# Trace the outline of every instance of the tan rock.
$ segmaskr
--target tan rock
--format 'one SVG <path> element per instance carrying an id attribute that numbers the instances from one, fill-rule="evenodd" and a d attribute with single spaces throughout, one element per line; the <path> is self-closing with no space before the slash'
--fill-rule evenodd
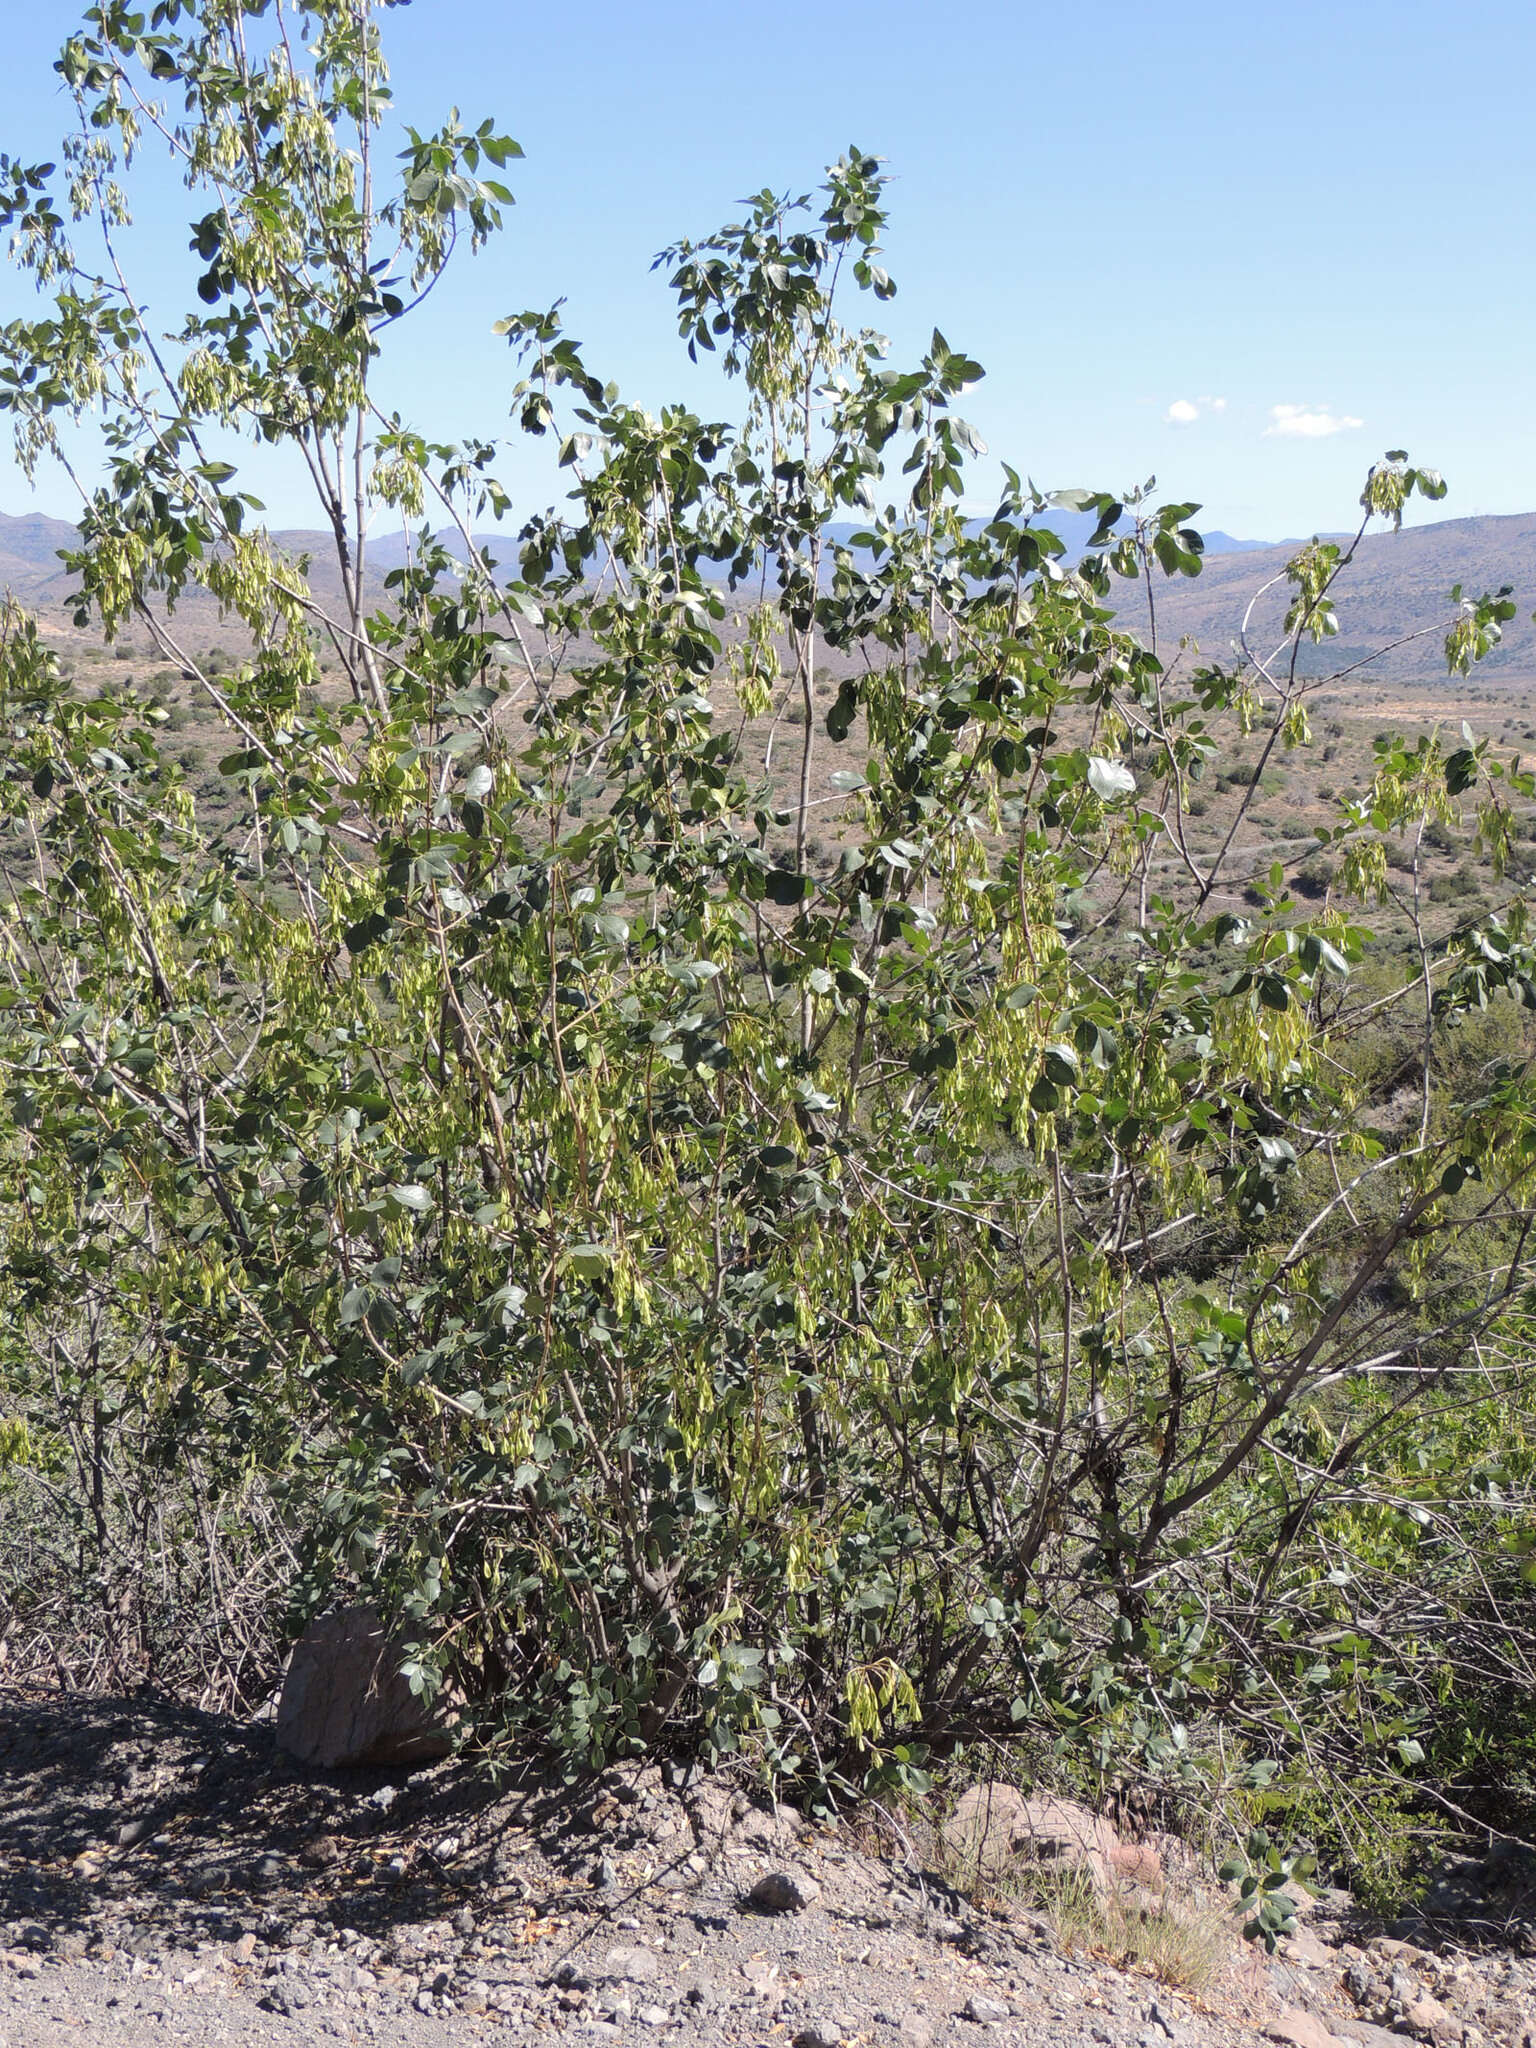
<path id="1" fill-rule="evenodd" d="M 1111 1822 L 1075 1801 L 1052 1794 L 1027 1795 L 1004 1783 L 984 1782 L 966 1789 L 941 1833 L 948 1849 L 979 1876 L 994 1881 L 1019 1865 L 1051 1866 L 1086 1872 L 1101 1889 L 1122 1881 L 1156 1887 L 1162 1880 L 1161 1858 L 1153 1846 L 1123 1843 Z"/>
<path id="2" fill-rule="evenodd" d="M 1028 1796 L 1023 1802 L 1021 1822 L 1015 1837 L 1016 1852 L 1025 1860 L 1093 1870 L 1114 1868 L 1118 1860 L 1127 1862 L 1137 1854 L 1122 1843 L 1112 1823 L 1079 1803 L 1063 1797 L 1048 1794 Z"/>
<path id="3" fill-rule="evenodd" d="M 1345 2048 L 1345 2044 L 1316 2015 L 1294 2007 L 1287 2007 L 1265 2025 L 1265 2032 L 1270 2039 L 1287 2044 L 1289 2048 Z"/>
<path id="4" fill-rule="evenodd" d="M 1341 1961 L 1338 1951 L 1328 1945 L 1310 1928 L 1299 1925 L 1285 1939 L 1283 1951 L 1286 1960 L 1309 1969 L 1329 1969 L 1339 1967 Z"/>
<path id="5" fill-rule="evenodd" d="M 1512 2048 L 1536 2048 L 1536 2014 L 1531 2013 L 1522 2003 L 1502 1996 L 1489 2007 L 1487 2021 L 1501 2043 L 1506 2039 Z"/>
<path id="6" fill-rule="evenodd" d="M 1109 1852 L 1110 1867 L 1116 1878 L 1155 1890 L 1161 1886 L 1163 1877 L 1162 1861 L 1159 1851 L 1149 1844 L 1117 1841 Z"/>
<path id="7" fill-rule="evenodd" d="M 1378 1957 L 1393 1961 L 1405 1962 L 1411 1965 L 1420 1965 L 1428 1959 L 1425 1951 L 1403 1940 L 1379 1934 L 1371 1938 L 1366 1944 L 1368 1952 Z"/>
<path id="8" fill-rule="evenodd" d="M 413 1693 L 400 1671 L 403 1652 L 375 1610 L 351 1607 L 316 1620 L 294 1646 L 285 1675 L 277 1713 L 276 1738 L 280 1747 L 303 1763 L 321 1768 L 366 1764 L 386 1766 L 421 1763 L 447 1754 L 453 1746 L 452 1709 L 440 1700 L 429 1707 Z"/>
<path id="9" fill-rule="evenodd" d="M 940 1832 L 945 1846 L 967 1869 L 984 1878 L 995 1879 L 1005 1875 L 1014 1865 L 1014 1842 L 1022 1827 L 1025 1798 L 1014 1786 L 987 1781 L 967 1788 Z"/>
<path id="10" fill-rule="evenodd" d="M 1461 2023 L 1440 2000 L 1427 1993 L 1422 1993 L 1406 2009 L 1405 2024 L 1417 2038 L 1453 2048 L 1461 2041 Z"/>
<path id="11" fill-rule="evenodd" d="M 1404 2038 L 1402 2034 L 1356 2017 L 1334 2018 L 1332 2023 L 1344 2047 L 1351 2048 L 1351 2044 L 1358 2044 L 1358 2048 L 1403 2048 Z"/>

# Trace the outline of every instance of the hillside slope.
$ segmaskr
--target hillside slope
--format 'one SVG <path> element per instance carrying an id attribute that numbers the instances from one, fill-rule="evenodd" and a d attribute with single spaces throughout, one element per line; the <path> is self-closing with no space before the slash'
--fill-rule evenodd
<path id="1" fill-rule="evenodd" d="M 1480 665 L 1480 681 L 1507 685 L 1536 679 L 1536 628 L 1530 615 L 1536 596 L 1536 513 L 1445 521 L 1366 537 L 1338 589 L 1339 638 L 1307 654 L 1311 672 L 1335 672 L 1426 626 L 1437 629 L 1372 661 L 1359 680 L 1418 686 L 1444 677 L 1443 624 L 1453 615 L 1449 592 L 1458 582 L 1470 596 L 1511 583 L 1520 609 L 1505 630 L 1505 642 Z M 1154 592 L 1160 638 L 1190 635 L 1212 661 L 1231 658 L 1248 601 L 1272 578 L 1283 576 L 1293 543 L 1238 555 L 1208 556 L 1199 578 L 1157 582 Z M 1255 653 L 1267 654 L 1279 642 L 1291 587 L 1283 581 L 1256 604 L 1249 637 Z M 1134 586 L 1120 585 L 1119 608 L 1129 624 L 1138 627 L 1145 617 L 1145 595 Z"/>
<path id="2" fill-rule="evenodd" d="M 1339 638 L 1306 657 L 1314 674 L 1369 660 L 1360 682 L 1422 687 L 1445 674 L 1441 639 L 1452 610 L 1448 593 L 1459 583 L 1470 595 L 1511 583 L 1521 606 L 1501 645 L 1481 666 L 1482 681 L 1506 686 L 1536 680 L 1536 628 L 1530 613 L 1536 597 L 1536 512 L 1451 520 L 1365 538 L 1339 592 Z M 1271 578 L 1282 577 L 1297 542 L 1258 547 L 1216 536 L 1197 579 L 1159 580 L 1154 589 L 1159 635 L 1166 647 L 1189 635 L 1209 660 L 1231 659 L 1247 603 Z M 69 581 L 57 556 L 76 539 L 70 524 L 38 514 L 0 515 L 0 586 L 40 610 L 51 624 L 66 618 Z M 311 556 L 311 585 L 323 603 L 339 595 L 326 534 L 292 529 L 274 535 L 284 552 Z M 1283 579 L 1256 606 L 1249 639 L 1258 653 L 1277 643 L 1289 596 Z M 402 539 L 391 533 L 373 542 L 370 558 L 376 597 L 383 598 L 383 575 L 404 558 Z M 1124 582 L 1116 588 L 1117 607 L 1132 630 L 1140 630 L 1147 615 L 1144 589 Z M 217 630 L 217 610 L 209 599 L 197 595 L 182 605 L 183 626 Z M 1087 537 L 1071 514 L 1048 515 L 1074 552 Z M 483 537 L 509 568 L 515 557 L 515 537 L 510 529 Z M 1435 629 L 1378 657 L 1377 651 L 1426 627 Z"/>

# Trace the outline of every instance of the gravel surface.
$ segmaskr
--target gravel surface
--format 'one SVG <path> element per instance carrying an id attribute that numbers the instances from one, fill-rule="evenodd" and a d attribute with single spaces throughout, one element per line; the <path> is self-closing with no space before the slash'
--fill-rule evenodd
<path id="1" fill-rule="evenodd" d="M 1040 1915 L 958 1895 L 907 1853 L 875 1854 L 855 1836 L 757 1805 L 719 1779 L 669 1782 L 656 1770 L 613 1772 L 575 1789 L 528 1781 L 491 1788 L 483 1771 L 452 1761 L 421 1771 L 302 1773 L 275 1750 L 271 1730 L 154 1702 L 0 1690 L 0 2048 L 187 2040 L 219 2044 L 363 2042 L 424 2048 L 484 2042 L 751 2044 L 751 2048 L 1012 2048 L 1246 2048 L 1266 2037 L 1302 2048 L 1402 2048 L 1410 2036 L 1446 2048 L 1536 2048 L 1536 1971 L 1529 1941 L 1536 1882 L 1517 1856 L 1461 1866 L 1441 1880 L 1437 1920 L 1384 1933 L 1358 1926 L 1343 1898 L 1326 1899 L 1276 1966 L 1232 1940 L 1199 1998 L 1081 1948 L 1068 1950 Z"/>

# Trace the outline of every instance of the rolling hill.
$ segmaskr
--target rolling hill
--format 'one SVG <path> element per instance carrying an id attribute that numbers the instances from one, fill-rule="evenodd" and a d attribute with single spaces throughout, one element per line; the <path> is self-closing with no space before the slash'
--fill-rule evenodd
<path id="1" fill-rule="evenodd" d="M 1470 597 L 1510 584 L 1520 608 L 1505 630 L 1504 642 L 1479 665 L 1477 676 L 1484 685 L 1536 684 L 1536 628 L 1530 615 L 1536 599 L 1536 513 L 1451 520 L 1366 537 L 1338 590 L 1339 637 L 1306 655 L 1310 672 L 1334 672 L 1355 662 L 1370 662 L 1358 675 L 1358 682 L 1421 687 L 1444 679 L 1443 632 L 1454 611 L 1449 592 L 1458 583 Z M 1290 593 L 1282 577 L 1294 543 L 1236 555 L 1208 556 L 1200 577 L 1158 583 L 1155 592 L 1160 635 L 1190 635 L 1209 659 L 1224 660 L 1233 653 L 1245 607 L 1271 577 L 1283 580 L 1256 603 L 1249 639 L 1256 651 L 1268 652 L 1278 641 Z M 1144 614 L 1144 597 L 1122 585 L 1121 612 L 1133 626 Z M 1379 656 L 1378 651 L 1425 626 L 1436 630 Z"/>
<path id="2" fill-rule="evenodd" d="M 1375 533 L 1363 542 L 1338 598 L 1339 638 L 1305 658 L 1313 674 L 1363 661 L 1359 683 L 1421 688 L 1444 676 L 1441 636 L 1451 613 L 1450 590 L 1459 583 L 1470 595 L 1511 583 L 1521 607 L 1502 644 L 1479 668 L 1483 683 L 1503 687 L 1536 683 L 1536 630 L 1530 611 L 1536 596 L 1536 517 L 1535 513 L 1444 520 L 1395 533 Z M 1273 577 L 1283 580 L 1257 602 L 1249 639 L 1256 649 L 1276 643 L 1288 600 L 1283 569 L 1298 543 L 1255 544 L 1213 534 L 1200 577 L 1156 583 L 1158 631 L 1165 647 L 1188 635 L 1208 660 L 1231 658 L 1248 601 Z M 40 611 L 49 625 L 65 625 L 70 583 L 57 556 L 76 539 L 70 524 L 35 513 L 15 517 L 0 513 L 0 586 Z M 322 600 L 336 595 L 334 571 L 328 571 L 328 537 L 319 531 L 293 530 L 273 536 L 285 551 L 313 556 L 312 585 Z M 375 542 L 369 561 L 382 598 L 382 575 L 404 558 L 401 538 L 390 534 Z M 1145 596 L 1139 585 L 1116 586 L 1117 608 L 1134 631 L 1145 618 Z M 203 633 L 219 631 L 217 610 L 209 599 L 198 597 L 184 606 L 184 625 Z M 1050 521 L 1075 554 L 1088 535 L 1080 515 L 1053 514 Z M 508 564 L 515 549 L 510 529 L 485 537 Z M 1427 626 L 1425 638 L 1404 639 Z"/>

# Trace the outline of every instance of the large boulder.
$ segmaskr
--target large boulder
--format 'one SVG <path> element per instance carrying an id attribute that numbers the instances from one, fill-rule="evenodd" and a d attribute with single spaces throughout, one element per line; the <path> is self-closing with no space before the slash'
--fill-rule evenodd
<path id="1" fill-rule="evenodd" d="M 1022 1866 L 1043 1866 L 1086 1873 L 1098 1889 L 1108 1889 L 1122 1882 L 1156 1886 L 1162 1876 L 1159 1855 L 1152 1847 L 1123 1842 L 1112 1823 L 1075 1801 L 1052 1794 L 1026 1795 L 1007 1783 L 985 1782 L 967 1788 L 941 1832 L 947 1848 L 978 1878 L 994 1882 Z"/>
<path id="2" fill-rule="evenodd" d="M 292 1648 L 277 1712 L 276 1738 L 280 1747 L 301 1762 L 316 1767 L 413 1765 L 441 1757 L 453 1748 L 453 1712 L 441 1697 L 430 1706 L 413 1693 L 400 1668 L 406 1654 L 374 1609 L 356 1607 L 337 1611 L 314 1621 Z"/>

